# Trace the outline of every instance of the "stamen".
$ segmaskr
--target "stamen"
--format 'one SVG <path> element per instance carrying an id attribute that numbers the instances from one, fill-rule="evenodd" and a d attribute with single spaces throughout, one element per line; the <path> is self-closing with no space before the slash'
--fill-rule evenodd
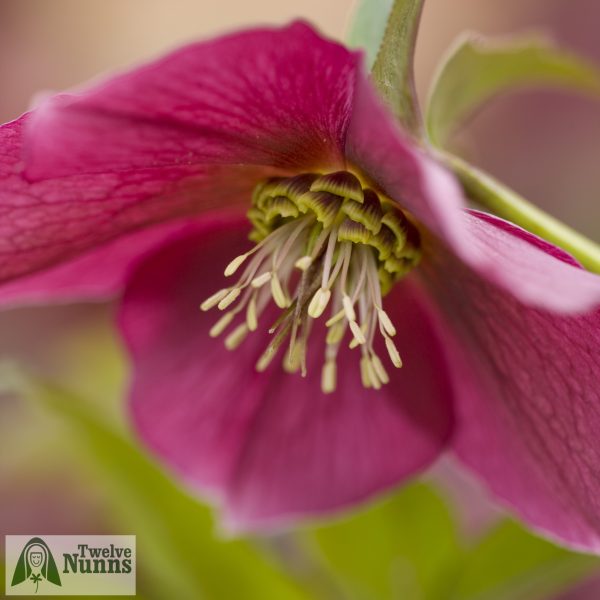
<path id="1" fill-rule="evenodd" d="M 322 391 L 327 394 L 335 391 L 336 387 L 336 364 L 335 360 L 327 360 L 324 365 L 322 372 L 321 387 Z"/>
<path id="2" fill-rule="evenodd" d="M 276 273 L 273 273 L 271 279 L 271 290 L 272 296 L 275 302 L 278 307 L 283 309 L 288 308 L 290 304 L 290 300 L 286 296 L 282 288 L 278 277 Z"/>
<path id="3" fill-rule="evenodd" d="M 335 314 L 325 323 L 326 327 L 330 327 L 336 323 L 344 318 L 345 314 L 345 312 L 343 308 L 342 310 L 341 310 Z"/>
<path id="4" fill-rule="evenodd" d="M 381 389 L 382 383 L 379 379 L 371 361 L 367 355 L 365 355 L 365 361 L 366 367 L 369 377 L 370 382 L 373 388 L 377 390 Z"/>
<path id="5" fill-rule="evenodd" d="M 312 262 L 312 258 L 309 256 L 303 256 L 295 262 L 295 266 L 301 271 L 305 271 L 311 266 Z"/>
<path id="6" fill-rule="evenodd" d="M 242 323 L 232 331 L 229 335 L 225 340 L 225 345 L 228 350 L 232 350 L 238 347 L 242 342 L 245 338 L 248 333 L 248 328 L 246 323 Z"/>
<path id="7" fill-rule="evenodd" d="M 359 344 L 365 344 L 366 340 L 365 336 L 361 328 L 356 321 L 350 321 L 349 324 L 351 330 L 355 340 Z"/>
<path id="8" fill-rule="evenodd" d="M 200 307 L 202 311 L 207 311 L 214 307 L 218 305 L 218 304 L 224 297 L 228 295 L 230 291 L 228 287 L 220 290 L 212 295 L 201 303 Z"/>
<path id="9" fill-rule="evenodd" d="M 276 350 L 270 346 L 266 350 L 260 357 L 255 366 L 256 371 L 261 372 L 265 371 L 272 361 L 276 354 Z"/>
<path id="10" fill-rule="evenodd" d="M 224 310 L 235 303 L 209 330 L 210 337 L 218 337 L 239 317 L 240 321 L 224 339 L 227 349 L 238 348 L 249 332 L 258 330 L 260 316 L 270 301 L 282 311 L 268 331 L 274 336 L 256 364 L 257 371 L 266 371 L 284 342 L 288 346 L 282 361 L 283 368 L 290 373 L 300 372 L 306 377 L 310 334 L 313 324 L 331 304 L 330 315 L 326 322 L 324 361 L 321 373 L 321 390 L 330 394 L 336 389 L 337 357 L 348 328 L 352 334 L 348 344 L 349 349 L 360 348 L 360 372 L 362 384 L 367 388 L 379 389 L 390 381 L 386 368 L 374 349 L 375 335 L 380 334 L 383 338 L 391 363 L 398 368 L 402 366 L 401 357 L 392 339 L 398 331 L 383 306 L 382 295 L 417 264 L 421 255 L 420 234 L 412 221 L 389 199 L 381 199 L 374 190 L 362 188 L 359 180 L 351 173 L 342 171 L 321 175 L 308 173 L 289 178 L 273 178 L 256 186 L 248 216 L 253 226 L 250 239 L 257 243 L 252 249 L 234 258 L 225 268 L 225 276 L 230 277 L 247 264 L 235 285 L 219 290 L 201 303 L 203 312 L 215 307 Z"/>
<path id="11" fill-rule="evenodd" d="M 329 345 L 334 345 L 339 343 L 343 338 L 347 326 L 343 323 L 337 322 L 329 329 L 326 338 L 326 343 Z"/>
<path id="12" fill-rule="evenodd" d="M 238 256 L 229 263 L 226 268 L 224 272 L 225 276 L 228 277 L 234 274 L 237 270 L 250 254 L 246 253 Z"/>
<path id="13" fill-rule="evenodd" d="M 388 353 L 393 364 L 397 368 L 401 368 L 403 364 L 399 353 L 394 343 L 391 338 L 385 336 L 385 342 Z"/>
<path id="14" fill-rule="evenodd" d="M 219 336 L 227 327 L 233 320 L 235 314 L 232 310 L 231 312 L 225 313 L 212 327 L 209 332 L 209 336 L 214 338 Z"/>
<path id="15" fill-rule="evenodd" d="M 254 293 L 251 298 L 248 304 L 246 315 L 246 323 L 250 331 L 254 331 L 258 328 L 257 308 L 256 293 Z"/>
<path id="16" fill-rule="evenodd" d="M 295 373 L 299 371 L 301 367 L 301 363 L 304 352 L 302 345 L 300 341 L 296 341 L 291 347 L 289 352 L 287 352 L 284 359 L 283 366 L 284 370 L 289 373 Z"/>
<path id="17" fill-rule="evenodd" d="M 379 357 L 374 353 L 372 353 L 371 358 L 371 363 L 375 372 L 383 384 L 387 384 L 390 380 L 386 370 Z"/>
<path id="18" fill-rule="evenodd" d="M 370 374 L 370 370 L 368 366 L 368 358 L 366 355 L 362 355 L 360 362 L 360 368 L 361 380 L 363 387 L 368 388 L 373 387 L 371 383 Z"/>
<path id="19" fill-rule="evenodd" d="M 219 310 L 223 310 L 233 303 L 237 299 L 241 293 L 241 288 L 232 288 L 225 296 L 217 305 Z"/>
<path id="20" fill-rule="evenodd" d="M 328 303 L 331 296 L 331 291 L 327 289 L 319 288 L 313 297 L 309 305 L 308 309 L 308 313 L 314 320 L 320 317 L 326 308 Z"/>
<path id="21" fill-rule="evenodd" d="M 271 272 L 266 272 L 252 279 L 251 284 L 252 287 L 257 289 L 261 287 L 269 281 L 271 280 L 272 274 Z"/>
<path id="22" fill-rule="evenodd" d="M 354 310 L 352 301 L 348 295 L 344 294 L 343 297 L 343 302 L 344 312 L 346 317 L 348 321 L 356 321 L 356 315 Z"/>
<path id="23" fill-rule="evenodd" d="M 349 346 L 350 349 L 354 349 L 358 347 L 362 343 L 358 340 L 361 339 L 366 339 L 365 336 L 367 329 L 367 325 L 365 322 L 360 328 L 361 334 L 362 332 L 362 337 L 359 335 L 358 339 L 356 336 L 350 341 Z"/>
<path id="24" fill-rule="evenodd" d="M 378 309 L 377 312 L 380 324 L 383 329 L 383 331 L 392 337 L 396 335 L 396 329 L 393 324 L 386 312 L 382 309 Z"/>

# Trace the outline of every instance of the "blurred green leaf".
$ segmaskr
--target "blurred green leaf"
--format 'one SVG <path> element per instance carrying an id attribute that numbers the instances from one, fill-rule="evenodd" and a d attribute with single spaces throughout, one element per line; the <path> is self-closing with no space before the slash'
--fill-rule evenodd
<path id="1" fill-rule="evenodd" d="M 423 0 L 362 0 L 359 4 L 349 38 L 349 45 L 366 48 L 368 65 L 372 67 L 372 75 L 375 86 L 401 124 L 410 132 L 418 134 L 421 128 L 421 120 L 413 77 L 413 57 Z"/>
<path id="2" fill-rule="evenodd" d="M 84 400 L 54 386 L 37 384 L 33 388 L 29 385 L 31 395 L 56 414 L 60 415 L 71 427 L 77 446 L 86 452 L 95 477 L 100 476 L 109 500 L 114 503 L 110 511 L 120 522 L 118 533 L 135 534 L 137 538 L 140 586 L 142 593 L 154 598 L 196 599 L 200 598 L 221 599 L 242 598 L 247 599 L 306 600 L 307 596 L 298 584 L 287 577 L 276 564 L 246 542 L 215 539 L 210 511 L 185 493 L 164 475 L 161 470 L 129 441 L 104 422 Z"/>
<path id="3" fill-rule="evenodd" d="M 529 533 L 520 525 L 511 521 L 505 521 L 488 534 L 469 554 L 460 578 L 454 591 L 445 597 L 449 600 L 543 600 L 569 588 L 600 565 L 600 561 L 594 557 L 573 553 Z"/>
<path id="4" fill-rule="evenodd" d="M 447 599 L 447 584 L 451 581 L 464 553 L 459 541 L 453 520 L 443 500 L 430 488 L 422 484 L 414 484 L 406 487 L 394 496 L 344 520 L 317 528 L 307 534 L 307 543 L 313 546 L 323 562 L 336 574 L 347 598 L 365 600 L 385 600 L 389 599 L 416 600 Z"/>
<path id="5" fill-rule="evenodd" d="M 365 51 L 367 67 L 370 71 L 374 63 L 384 35 L 391 9 L 393 4 L 393 0 L 359 0 L 347 38 L 347 42 L 350 47 L 361 48 Z"/>
<path id="6" fill-rule="evenodd" d="M 528 86 L 547 86 L 567 88 L 596 95 L 600 95 L 600 73 L 598 68 L 579 57 L 556 47 L 542 37 L 515 38 L 501 41 L 490 39 L 470 33 L 460 37 L 442 62 L 431 88 L 426 114 L 428 135 L 435 145 L 443 146 L 454 131 L 485 103 L 499 94 Z"/>

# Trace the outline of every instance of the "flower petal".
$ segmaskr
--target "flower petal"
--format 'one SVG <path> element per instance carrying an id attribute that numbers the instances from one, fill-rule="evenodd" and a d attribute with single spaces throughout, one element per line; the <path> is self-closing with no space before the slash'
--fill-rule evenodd
<path id="1" fill-rule="evenodd" d="M 320 374 L 323 358 L 318 339 L 309 352 L 308 377 L 286 376 L 273 377 L 260 409 L 256 415 L 232 480 L 225 506 L 226 524 L 234 530 L 263 527 L 276 527 L 299 518 L 339 510 L 357 503 L 400 483 L 409 476 L 429 465 L 444 447 L 453 429 L 453 390 L 431 316 L 418 289 L 407 283 L 390 294 L 386 305 L 399 330 L 395 339 L 405 364 L 399 371 L 390 365 L 383 343 L 375 345 L 390 377 L 390 383 L 378 391 L 366 390 L 361 385 L 357 353 L 342 349 L 339 356 L 337 389 L 333 394 L 325 395 L 320 391 Z"/>
<path id="2" fill-rule="evenodd" d="M 69 96 L 58 96 L 43 103 L 35 112 L 0 129 L 1 228 L 0 279 L 6 279 L 59 262 L 124 233 L 167 219 L 247 202 L 256 182 L 269 175 L 320 166 L 339 166 L 342 162 L 343 145 L 354 85 L 356 55 L 318 36 L 308 26 L 298 23 L 283 29 L 256 29 L 185 47 L 159 60 Z M 27 161 L 26 172 L 21 160 L 23 152 Z"/>
<path id="3" fill-rule="evenodd" d="M 71 260 L 51 268 L 22 277 L 0 286 L 0 307 L 4 309 L 17 306 L 56 303 L 87 302 L 99 302 L 108 300 L 120 294 L 124 288 L 126 280 L 134 265 L 143 259 L 145 255 L 163 244 L 170 238 L 197 226 L 198 219 L 170 222 L 124 236 L 86 252 Z"/>
<path id="4" fill-rule="evenodd" d="M 579 313 L 588 311 L 600 305 L 600 276 L 582 269 L 572 257 L 561 249 L 515 225 L 492 215 L 475 211 L 469 211 L 463 215 L 465 226 L 465 239 L 469 240 L 472 251 L 483 257 L 479 270 L 486 278 L 507 290 L 523 303 L 558 313 Z"/>
<path id="5" fill-rule="evenodd" d="M 577 264 L 558 249 L 518 227 L 494 217 L 473 211 L 465 212 L 466 204 L 457 180 L 429 156 L 425 155 L 397 126 L 368 83 L 359 76 L 347 141 L 347 152 L 352 161 L 368 173 L 387 194 L 405 207 L 464 261 L 487 278 L 504 287 L 525 303 L 559 312 L 581 312 L 600 304 L 600 277 L 571 266 Z M 440 252 L 439 244 L 434 243 L 433 252 Z"/>
<path id="6" fill-rule="evenodd" d="M 455 177 L 418 147 L 416 142 L 400 129 L 391 113 L 377 96 L 370 82 L 363 77 L 358 77 L 354 96 L 353 109 L 347 136 L 346 149 L 348 158 L 373 180 L 386 194 L 407 209 L 432 232 L 446 241 L 449 246 L 461 256 L 470 259 L 469 246 L 463 242 L 464 225 L 460 216 L 466 204 L 462 191 Z"/>
<path id="7" fill-rule="evenodd" d="M 577 316 L 560 315 L 523 305 L 513 295 L 485 280 L 447 254 L 428 275 L 428 280 L 462 345 L 454 351 L 456 379 L 462 384 L 454 445 L 458 456 L 485 481 L 494 493 L 531 525 L 546 535 L 578 548 L 600 552 L 600 480 L 597 475 L 600 461 L 600 310 Z M 557 251 L 546 245 L 545 251 L 549 259 L 570 269 L 565 256 L 550 259 Z M 537 258 L 532 264 L 545 268 Z"/>
<path id="8" fill-rule="evenodd" d="M 279 525 L 299 517 L 339 509 L 390 487 L 435 459 L 452 428 L 452 394 L 443 356 L 427 311 L 416 289 L 408 284 L 392 303 L 400 330 L 397 338 L 406 366 L 400 370 L 389 369 L 392 382 L 378 393 L 361 389 L 356 351 L 339 363 L 338 391 L 326 396 L 320 390 L 322 347 L 311 343 L 308 378 L 285 374 L 277 363 L 260 375 L 253 367 L 268 342 L 268 334 L 259 332 L 271 319 L 262 319 L 258 332 L 251 334 L 233 354 L 225 350 L 221 341 L 208 338 L 208 329 L 219 316 L 199 312 L 198 303 L 222 283 L 221 270 L 244 245 L 239 224 L 226 230 L 218 228 L 178 241 L 141 265 L 130 281 L 120 314 L 120 323 L 132 354 L 136 374 L 132 392 L 132 409 L 137 429 L 146 443 L 190 484 L 205 494 L 211 494 L 223 504 L 229 526 L 239 528 Z"/>

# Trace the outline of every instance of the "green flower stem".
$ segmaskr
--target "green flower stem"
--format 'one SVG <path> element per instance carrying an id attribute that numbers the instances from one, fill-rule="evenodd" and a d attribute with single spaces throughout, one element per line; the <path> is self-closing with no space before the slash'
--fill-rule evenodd
<path id="1" fill-rule="evenodd" d="M 457 157 L 448 153 L 441 153 L 441 158 L 458 177 L 470 198 L 488 209 L 498 216 L 512 222 L 558 246 L 572 255 L 588 270 L 600 274 L 600 246 L 557 219 L 549 215 L 491 177 Z"/>

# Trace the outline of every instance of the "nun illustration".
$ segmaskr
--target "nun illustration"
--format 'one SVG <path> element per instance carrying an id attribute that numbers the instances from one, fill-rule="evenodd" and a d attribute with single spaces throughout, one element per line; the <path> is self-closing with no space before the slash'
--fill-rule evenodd
<path id="1" fill-rule="evenodd" d="M 44 579 L 56 585 L 61 586 L 60 576 L 53 557 L 47 544 L 40 537 L 34 537 L 26 544 L 19 557 L 12 580 L 11 587 L 28 580 L 35 584 L 35 593 L 38 592 L 39 583 Z"/>

